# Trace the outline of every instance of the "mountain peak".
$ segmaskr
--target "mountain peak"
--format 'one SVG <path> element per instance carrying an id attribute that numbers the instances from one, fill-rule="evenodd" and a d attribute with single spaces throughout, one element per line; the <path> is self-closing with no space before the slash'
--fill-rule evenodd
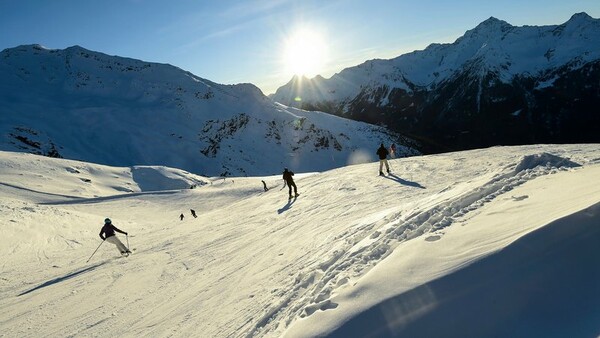
<path id="1" fill-rule="evenodd" d="M 567 22 L 569 24 L 571 24 L 576 23 L 574 24 L 580 23 L 593 21 L 594 19 L 586 13 L 585 12 L 581 12 L 573 15 Z"/>
<path id="2" fill-rule="evenodd" d="M 571 18 L 571 20 L 576 19 L 593 19 L 592 17 L 585 12 L 581 12 L 579 13 L 575 13 Z"/>
<path id="3" fill-rule="evenodd" d="M 494 30 L 500 28 L 500 29 L 513 27 L 511 25 L 505 21 L 496 18 L 492 16 L 482 22 L 473 29 L 476 30 L 488 30 L 490 29 Z"/>
<path id="4" fill-rule="evenodd" d="M 26 45 L 21 45 L 11 48 L 7 48 L 4 50 L 19 50 L 23 51 L 36 50 L 49 50 L 49 49 L 39 44 L 24 44 Z"/>
<path id="5" fill-rule="evenodd" d="M 64 50 L 69 51 L 76 51 L 93 52 L 79 45 L 74 45 L 69 47 L 68 47 Z"/>
<path id="6" fill-rule="evenodd" d="M 490 17 L 479 24 L 474 28 L 468 31 L 461 37 L 457 41 L 459 40 L 473 38 L 483 36 L 489 37 L 504 33 L 508 31 L 514 27 L 505 21 L 498 19 L 494 17 Z"/>

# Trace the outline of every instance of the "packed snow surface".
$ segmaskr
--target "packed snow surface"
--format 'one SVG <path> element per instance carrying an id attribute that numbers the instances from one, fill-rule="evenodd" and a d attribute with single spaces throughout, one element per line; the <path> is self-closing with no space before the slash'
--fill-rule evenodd
<path id="1" fill-rule="evenodd" d="M 324 172 L 295 173 L 300 196 L 289 201 L 280 176 L 233 178 L 200 177 L 179 169 L 158 166 L 116 167 L 0 151 L 0 224 L 2 231 L 0 289 L 0 337 L 287 337 L 502 336 L 588 337 L 600 335 L 600 146 L 594 145 L 544 145 L 496 148 L 391 160 L 392 175 L 378 177 L 378 163 L 354 165 Z M 129 236 L 116 235 L 135 252 L 122 258 L 113 244 L 101 241 L 98 234 L 106 216 Z M 265 193 L 261 179 L 271 188 Z"/>

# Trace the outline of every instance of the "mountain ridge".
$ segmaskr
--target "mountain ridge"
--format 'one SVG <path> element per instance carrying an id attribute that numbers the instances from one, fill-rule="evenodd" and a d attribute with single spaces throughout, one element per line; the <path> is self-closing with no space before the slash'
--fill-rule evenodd
<path id="1" fill-rule="evenodd" d="M 594 47 L 600 43 L 600 19 L 595 19 L 584 13 L 578 13 L 561 25 L 516 27 L 492 16 L 449 44 L 430 44 L 427 48 L 386 60 L 376 59 L 345 69 L 328 79 L 293 81 L 280 88 L 270 97 L 278 102 L 308 109 L 320 110 L 362 121 L 385 125 L 395 131 L 424 140 L 430 139 L 426 152 L 435 152 L 507 144 L 590 142 L 600 141 L 594 132 L 585 127 L 599 120 L 592 111 L 600 99 L 597 93 L 599 85 L 593 80 L 600 62 L 600 51 Z M 557 91 L 570 93 L 566 96 L 556 96 Z"/>
<path id="2" fill-rule="evenodd" d="M 271 175 L 286 167 L 298 171 L 318 171 L 375 159 L 374 152 L 379 143 L 398 143 L 401 156 L 418 154 L 408 139 L 383 128 L 315 112 L 308 112 L 274 103 L 253 84 L 221 85 L 171 65 L 113 56 L 76 46 L 63 49 L 49 49 L 35 44 L 6 49 L 0 52 L 0 112 L 0 149 L 75 159 L 116 166 L 153 165 L 159 164 L 179 168 L 207 176 L 222 176 Z"/>

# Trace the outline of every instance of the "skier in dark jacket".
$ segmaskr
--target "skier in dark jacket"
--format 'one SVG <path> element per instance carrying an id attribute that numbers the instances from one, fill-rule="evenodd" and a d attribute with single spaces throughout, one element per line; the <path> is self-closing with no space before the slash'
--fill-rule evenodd
<path id="1" fill-rule="evenodd" d="M 384 175 L 382 169 L 383 171 L 383 166 L 385 163 L 386 169 L 388 174 L 390 174 L 389 163 L 388 165 L 387 157 L 389 153 L 385 146 L 382 143 L 376 153 L 379 157 L 380 160 L 379 175 Z"/>
<path id="2" fill-rule="evenodd" d="M 198 218 L 197 217 L 195 210 L 191 209 L 190 210 L 191 214 L 194 218 Z"/>
<path id="3" fill-rule="evenodd" d="M 294 173 L 288 170 L 288 168 L 284 168 L 283 177 L 283 179 L 288 186 L 289 190 L 289 198 L 291 199 L 295 196 L 296 197 L 300 196 L 297 192 L 297 188 L 295 184 L 293 179 Z M 292 194 L 292 186 L 294 190 L 294 196 Z"/>
<path id="4" fill-rule="evenodd" d="M 115 231 L 123 234 L 127 235 L 127 233 L 119 229 L 114 226 L 109 218 L 105 218 L 105 223 L 101 230 L 99 234 L 102 239 L 107 241 L 117 246 L 117 247 L 121 254 L 128 254 L 132 252 L 115 236 Z"/>

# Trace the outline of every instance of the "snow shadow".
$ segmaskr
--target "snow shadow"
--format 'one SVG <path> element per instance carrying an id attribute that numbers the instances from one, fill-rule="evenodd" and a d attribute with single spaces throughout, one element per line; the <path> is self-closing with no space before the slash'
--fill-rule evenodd
<path id="1" fill-rule="evenodd" d="M 597 337 L 600 320 L 600 266 L 597 261 L 600 254 L 600 202 L 591 207 L 553 222 L 523 237 L 501 250 L 467 267 L 389 299 L 354 317 L 333 332 L 329 337 L 493 337 Z"/>
<path id="2" fill-rule="evenodd" d="M 79 275 L 93 270 L 100 266 L 105 264 L 105 262 L 101 262 L 91 266 L 68 274 L 48 281 L 38 286 L 23 292 L 16 296 L 22 296 L 43 288 L 59 283 L 77 276 Z"/>
<path id="3" fill-rule="evenodd" d="M 422 189 L 426 189 L 426 187 L 425 187 L 420 184 L 416 182 L 410 181 L 403 179 L 398 176 L 394 174 L 390 174 L 386 176 L 383 177 L 407 186 L 409 186 Z"/>
<path id="4" fill-rule="evenodd" d="M 55 196 L 73 199 L 82 199 L 80 198 L 82 197 L 65 195 L 61 194 L 51 193 L 40 191 L 35 190 L 19 186 L 6 183 L 0 182 L 0 185 L 2 185 L 16 189 L 27 191 L 39 194 L 51 196 Z"/>
<path id="5" fill-rule="evenodd" d="M 277 210 L 278 214 L 281 214 L 286 211 L 290 209 L 293 203 L 296 201 L 297 197 L 292 198 L 294 199 L 288 199 L 287 203 L 281 208 Z"/>
<path id="6" fill-rule="evenodd" d="M 52 202 L 38 203 L 41 205 L 59 205 L 82 204 L 88 204 L 99 203 L 112 200 L 141 196 L 156 195 L 167 195 L 176 194 L 180 192 L 180 190 L 175 190 L 171 191 L 162 191 L 144 192 L 124 194 L 108 196 L 92 198 L 80 198 L 79 200 L 71 201 L 64 201 Z"/>

